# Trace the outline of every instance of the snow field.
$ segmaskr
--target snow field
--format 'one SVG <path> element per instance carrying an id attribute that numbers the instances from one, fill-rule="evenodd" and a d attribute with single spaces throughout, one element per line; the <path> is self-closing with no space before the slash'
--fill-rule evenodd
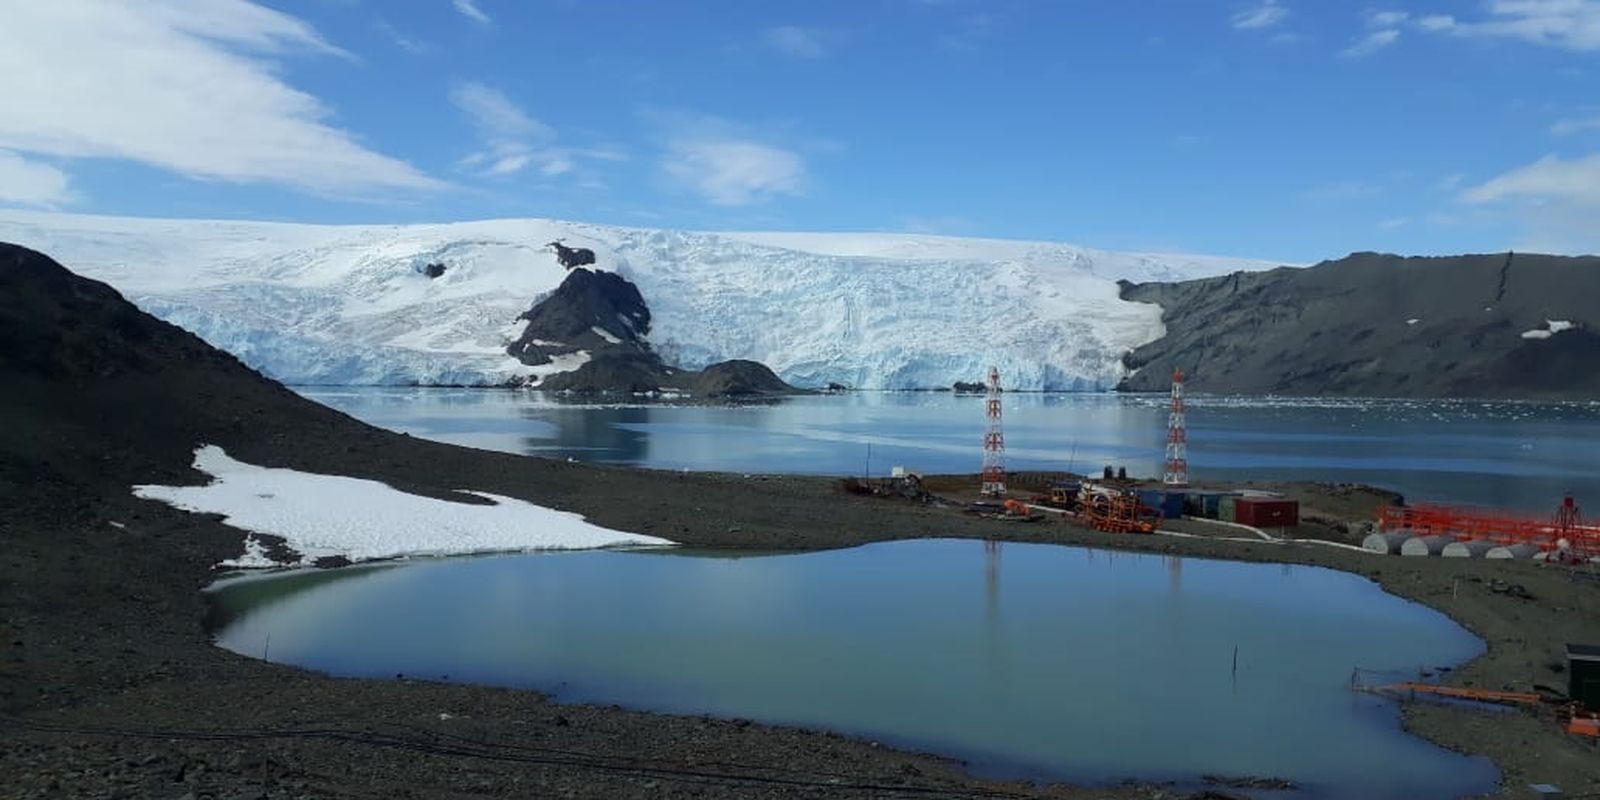
<path id="1" fill-rule="evenodd" d="M 217 446 L 204 446 L 196 450 L 194 466 L 215 479 L 205 486 L 138 485 L 132 488 L 136 497 L 158 500 L 187 512 L 223 514 L 225 524 L 256 534 L 279 535 L 308 562 L 324 556 L 343 556 L 354 561 L 410 556 L 437 556 L 484 552 L 674 544 L 666 539 L 605 529 L 587 522 L 578 514 L 553 510 L 517 499 L 479 492 L 465 492 L 494 502 L 486 505 L 451 502 L 402 492 L 378 481 L 254 466 L 233 459 Z M 251 567 L 275 566 L 254 536 L 245 536 L 242 555 L 218 566 Z"/>

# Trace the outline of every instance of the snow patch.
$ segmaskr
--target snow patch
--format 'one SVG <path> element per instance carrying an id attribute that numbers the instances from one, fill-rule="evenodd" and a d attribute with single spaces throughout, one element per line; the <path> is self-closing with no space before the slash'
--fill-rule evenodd
<path id="1" fill-rule="evenodd" d="M 619 344 L 622 340 L 608 331 L 598 326 L 592 326 L 591 330 L 607 342 L 611 344 Z"/>
<path id="2" fill-rule="evenodd" d="M 1572 329 L 1576 326 L 1571 321 L 1561 320 L 1546 320 L 1546 327 L 1525 331 L 1520 334 L 1521 338 L 1540 340 L 1548 339 L 1558 333 Z"/>
<path id="3" fill-rule="evenodd" d="M 228 559 L 218 563 L 216 567 L 225 568 L 250 569 L 260 569 L 277 567 L 281 565 L 269 557 L 264 546 L 254 535 L 246 535 L 244 542 L 244 554 L 234 559 Z"/>
<path id="4" fill-rule="evenodd" d="M 133 486 L 134 496 L 165 502 L 183 511 L 224 515 L 224 523 L 246 531 L 283 537 L 287 545 L 309 560 L 338 555 L 356 561 L 404 556 L 673 544 L 669 540 L 606 529 L 587 522 L 578 514 L 557 511 L 513 498 L 478 492 L 465 492 L 494 502 L 489 505 L 457 503 L 405 493 L 378 481 L 255 466 L 232 459 L 218 446 L 201 446 L 196 452 L 193 467 L 214 477 L 210 485 L 182 487 L 147 485 Z M 237 566 L 256 558 L 270 562 L 253 537 L 246 538 L 245 555 L 230 562 Z"/>
<path id="5" fill-rule="evenodd" d="M 547 364 L 527 368 L 527 386 L 536 387 L 545 379 L 552 375 L 574 371 L 591 360 L 591 354 L 585 350 L 580 350 L 572 353 L 550 355 L 551 362 Z"/>

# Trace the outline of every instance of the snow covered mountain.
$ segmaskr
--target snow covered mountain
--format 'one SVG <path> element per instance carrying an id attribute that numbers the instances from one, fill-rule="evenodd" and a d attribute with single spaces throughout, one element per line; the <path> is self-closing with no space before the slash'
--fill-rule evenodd
<path id="1" fill-rule="evenodd" d="M 516 317 L 566 276 L 545 244 L 557 239 L 596 251 L 598 269 L 617 271 L 639 286 L 654 318 L 649 342 L 669 361 L 693 370 L 728 358 L 761 361 L 794 385 L 816 387 L 832 382 L 859 388 L 927 388 L 980 379 L 991 363 L 999 366 L 1006 386 L 1024 389 L 1105 389 L 1123 377 L 1122 354 L 1163 335 L 1159 306 L 1119 300 L 1116 280 L 1170 281 L 1276 266 L 1267 262 L 1197 256 L 1113 253 L 1060 244 L 893 234 L 696 233 L 614 227 L 536 219 L 417 225 L 332 226 L 254 222 L 143 219 L 0 210 L 0 239 L 44 251 L 78 273 L 107 282 L 145 310 L 187 329 L 280 381 L 301 384 L 498 384 L 533 371 L 505 353 L 518 331 Z M 428 264 L 445 265 L 438 278 L 424 274 Z"/>

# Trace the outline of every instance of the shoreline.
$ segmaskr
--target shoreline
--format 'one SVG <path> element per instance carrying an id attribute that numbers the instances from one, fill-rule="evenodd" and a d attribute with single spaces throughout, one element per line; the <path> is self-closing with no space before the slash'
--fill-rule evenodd
<path id="1" fill-rule="evenodd" d="M 203 628 L 205 586 L 216 580 L 212 564 L 234 555 L 244 532 L 133 496 L 126 486 L 110 485 L 96 496 L 71 498 L 30 498 L 5 517 L 23 545 L 0 576 L 16 586 L 28 572 L 41 578 L 36 598 L 52 608 L 0 608 L 17 629 L 0 631 L 17 642 L 2 675 L 22 679 L 0 693 L 0 713 L 26 723 L 106 728 L 247 730 L 304 725 L 309 719 L 366 732 L 403 722 L 411 736 L 437 737 L 470 724 L 487 741 L 523 741 L 531 730 L 602 762 L 642 752 L 662 763 L 733 763 L 805 773 L 798 785 L 701 775 L 713 796 L 805 796 L 843 775 L 878 787 L 966 796 L 1001 793 L 1007 796 L 1169 798 L 1182 789 L 1160 784 L 1045 785 L 979 778 L 945 757 L 899 751 L 824 731 L 559 703 L 539 693 L 472 685 L 341 679 L 232 654 L 214 645 Z M 1446 683 L 1497 689 L 1565 679 L 1546 668 L 1560 645 L 1600 629 L 1600 587 L 1569 583 L 1561 569 L 1522 563 L 1384 556 L 1297 543 L 1101 534 L 1056 522 L 1025 524 L 981 519 L 898 500 L 848 497 L 825 478 L 670 472 L 551 461 L 471 450 L 366 428 L 359 441 L 312 443 L 270 439 L 238 448 L 246 461 L 380 479 L 403 490 L 438 496 L 462 485 L 581 513 L 594 523 L 671 539 L 682 546 L 806 551 L 909 538 L 987 538 L 1205 558 L 1328 567 L 1367 577 L 1388 593 L 1436 609 L 1485 641 L 1486 653 L 1452 671 Z M 1553 782 L 1572 794 L 1600 790 L 1596 754 L 1546 721 L 1518 712 L 1491 715 L 1451 707 L 1401 704 L 1401 724 L 1410 732 L 1449 749 L 1487 756 L 1501 769 L 1503 797 L 1529 782 Z M 137 751 L 126 773 L 144 777 L 144 758 L 206 764 L 221 790 L 242 785 L 292 785 L 311 773 L 309 788 L 352 793 L 330 752 L 407 778 L 395 788 L 438 785 L 394 755 L 406 748 L 316 741 L 284 735 L 281 758 L 258 771 L 227 766 L 238 748 L 204 739 L 163 746 L 123 737 L 90 737 L 90 753 Z M 465 754 L 472 771 L 485 773 L 494 793 L 516 793 L 514 786 L 567 787 L 574 796 L 653 796 L 680 779 L 571 764 L 544 764 L 531 784 L 517 782 L 532 767 L 495 756 Z M 51 764 L 83 765 L 58 733 L 13 730 L 0 768 L 14 776 L 51 774 Z M 114 602 L 84 606 L 67 599 L 81 589 L 86 568 Z M 1537 599 L 1531 602 L 1488 591 L 1490 577 L 1523 584 Z M 421 760 L 447 777 L 468 768 L 446 755 Z M 238 708 L 241 694 L 282 708 Z M 85 545 L 73 553 L 52 545 L 63 538 Z M 80 631 L 76 636 L 40 636 L 51 628 Z"/>

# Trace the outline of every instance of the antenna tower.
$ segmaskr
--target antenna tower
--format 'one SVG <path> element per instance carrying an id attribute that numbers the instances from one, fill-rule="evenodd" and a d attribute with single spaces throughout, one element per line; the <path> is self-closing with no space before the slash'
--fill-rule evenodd
<path id="1" fill-rule="evenodd" d="M 987 393 L 985 406 L 987 422 L 984 444 L 981 495 L 1000 498 L 1006 494 L 1005 475 L 1002 462 L 1004 449 L 1002 426 L 1001 391 L 999 374 L 996 367 L 991 367 L 988 374 Z"/>
<path id="2" fill-rule="evenodd" d="M 1180 487 L 1188 486 L 1187 450 L 1185 408 L 1183 391 L 1185 376 L 1181 369 L 1174 369 L 1171 394 L 1171 409 L 1169 417 L 1165 468 L 1162 482 L 1167 486 Z"/>

